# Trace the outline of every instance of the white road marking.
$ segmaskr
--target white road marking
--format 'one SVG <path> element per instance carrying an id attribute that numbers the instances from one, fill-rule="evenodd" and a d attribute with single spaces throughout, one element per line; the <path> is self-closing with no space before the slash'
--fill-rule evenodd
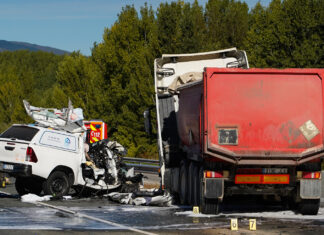
<path id="1" fill-rule="evenodd" d="M 54 206 L 46 203 L 40 202 L 36 202 L 36 204 L 48 207 L 68 213 L 92 220 L 107 224 L 111 225 L 135 232 L 148 235 L 156 235 L 158 234 L 148 232 L 130 227 L 128 226 L 116 223 L 106 220 L 105 220 L 84 214 L 80 213 L 67 209 L 60 207 Z"/>

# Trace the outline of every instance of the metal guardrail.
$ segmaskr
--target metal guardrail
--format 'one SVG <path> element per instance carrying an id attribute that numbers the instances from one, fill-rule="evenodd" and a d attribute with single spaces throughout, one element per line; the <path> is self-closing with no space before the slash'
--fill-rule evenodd
<path id="1" fill-rule="evenodd" d="M 158 174 L 158 169 L 160 168 L 159 164 L 159 160 L 155 160 L 139 158 L 129 158 L 125 157 L 124 156 L 123 161 L 126 165 L 130 167 L 134 167 L 135 171 L 141 172 L 148 173 Z"/>

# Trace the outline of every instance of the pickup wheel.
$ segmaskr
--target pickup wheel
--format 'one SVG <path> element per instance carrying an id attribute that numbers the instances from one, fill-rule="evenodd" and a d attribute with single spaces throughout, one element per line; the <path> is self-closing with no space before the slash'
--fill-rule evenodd
<path id="1" fill-rule="evenodd" d="M 301 214 L 306 215 L 317 215 L 320 205 L 320 199 L 304 199 L 300 202 L 299 206 L 299 210 Z"/>
<path id="2" fill-rule="evenodd" d="M 187 161 L 183 160 L 181 164 L 179 177 L 180 177 L 179 183 L 180 182 L 179 194 L 180 204 L 185 205 L 187 204 L 188 200 L 188 166 Z"/>
<path id="3" fill-rule="evenodd" d="M 51 195 L 55 197 L 61 197 L 67 194 L 69 194 L 68 193 L 70 189 L 70 184 L 68 178 L 68 177 L 64 172 L 60 171 L 56 171 L 52 173 L 44 183 L 43 186 L 44 193 L 47 195 Z"/>
<path id="4" fill-rule="evenodd" d="M 200 211 L 204 214 L 218 214 L 219 212 L 219 203 L 218 199 L 211 199 L 205 198 L 204 193 L 204 179 L 203 181 L 204 174 L 204 170 L 202 166 L 199 171 L 200 190 Z"/>
<path id="5" fill-rule="evenodd" d="M 30 178 L 27 178 L 17 177 L 15 182 L 15 186 L 17 193 L 21 196 L 30 193 L 38 195 L 40 195 L 40 194 L 42 190 L 42 183 L 38 180 Z"/>

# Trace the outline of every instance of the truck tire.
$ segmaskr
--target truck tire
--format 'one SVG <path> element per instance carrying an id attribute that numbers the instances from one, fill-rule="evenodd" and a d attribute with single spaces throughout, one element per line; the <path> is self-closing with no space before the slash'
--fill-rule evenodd
<path id="1" fill-rule="evenodd" d="M 196 164 L 192 161 L 191 160 L 188 168 L 188 203 L 189 205 L 193 205 L 194 199 L 194 174 L 193 169 L 194 171 L 194 164 Z"/>
<path id="2" fill-rule="evenodd" d="M 70 184 L 68 178 L 68 177 L 64 172 L 60 171 L 56 171 L 52 173 L 44 183 L 43 186 L 44 193 L 47 195 L 51 195 L 55 197 L 61 197 L 67 194 L 69 194 L 68 193 L 70 189 Z"/>
<path id="3" fill-rule="evenodd" d="M 301 214 L 306 215 L 317 215 L 320 205 L 320 199 L 304 199 L 300 202 L 299 206 L 299 210 Z"/>
<path id="4" fill-rule="evenodd" d="M 188 203 L 188 164 L 186 160 L 183 160 L 181 163 L 180 171 L 179 178 L 180 176 L 179 183 L 180 181 L 179 190 L 179 194 L 180 204 L 185 205 Z"/>
<path id="5" fill-rule="evenodd" d="M 200 167 L 199 173 L 200 189 L 200 209 L 201 213 L 206 214 L 218 214 L 219 212 L 219 203 L 218 199 L 208 199 L 204 197 L 204 181 L 203 179 L 204 175 L 204 171 L 203 167 Z"/>
<path id="6" fill-rule="evenodd" d="M 199 168 L 198 164 L 194 164 L 193 167 L 193 206 L 199 206 L 200 202 L 200 187 Z"/>
<path id="7" fill-rule="evenodd" d="M 30 193 L 38 195 L 42 192 L 42 184 L 40 181 L 28 178 L 17 177 L 15 182 L 15 186 L 17 193 L 21 196 Z"/>

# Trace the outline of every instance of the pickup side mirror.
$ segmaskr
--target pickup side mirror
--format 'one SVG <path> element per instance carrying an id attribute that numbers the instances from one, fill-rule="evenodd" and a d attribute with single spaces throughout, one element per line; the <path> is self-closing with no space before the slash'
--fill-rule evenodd
<path id="1" fill-rule="evenodd" d="M 146 109 L 143 114 L 144 116 L 144 122 L 145 132 L 149 135 L 153 134 L 152 133 L 152 127 L 151 120 L 150 109 Z"/>

